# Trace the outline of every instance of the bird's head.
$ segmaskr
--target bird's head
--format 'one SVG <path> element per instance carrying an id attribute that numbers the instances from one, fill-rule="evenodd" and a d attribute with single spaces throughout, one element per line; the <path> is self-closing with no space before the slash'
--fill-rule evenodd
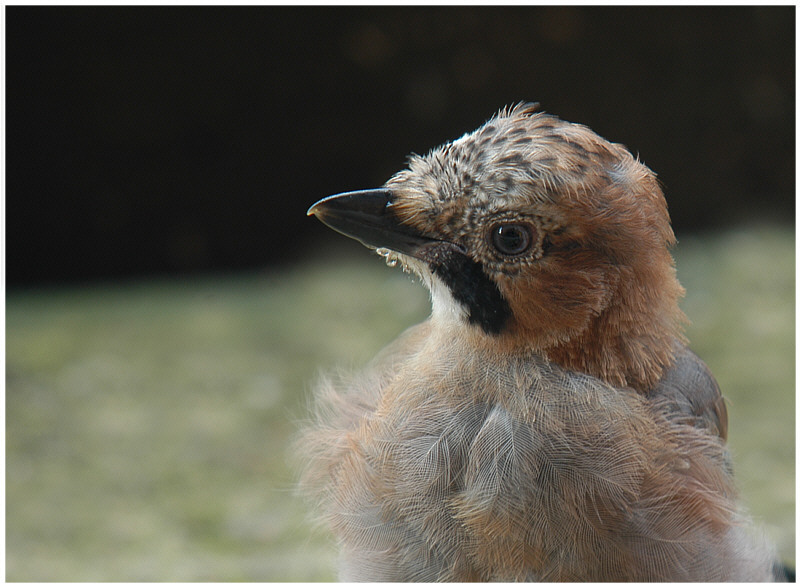
<path id="1" fill-rule="evenodd" d="M 501 112 L 477 130 L 411 161 L 408 168 L 396 174 L 380 189 L 346 193 L 323 199 L 308 210 L 325 224 L 378 250 L 419 274 L 431 291 L 433 304 L 432 321 L 465 328 L 471 338 L 494 346 L 503 353 L 535 352 L 565 368 L 588 373 L 615 385 L 648 391 L 671 363 L 684 318 L 677 304 L 683 291 L 677 280 L 669 248 L 675 241 L 663 195 L 654 174 L 620 145 L 606 141 L 585 126 L 565 122 L 527 103 Z"/>

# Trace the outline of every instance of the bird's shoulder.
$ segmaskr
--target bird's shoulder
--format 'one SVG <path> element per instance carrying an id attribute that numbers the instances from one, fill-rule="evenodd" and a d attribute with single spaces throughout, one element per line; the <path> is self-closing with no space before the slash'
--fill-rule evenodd
<path id="1" fill-rule="evenodd" d="M 728 429 L 728 419 L 725 401 L 717 382 L 707 365 L 688 347 L 681 346 L 676 353 L 674 362 L 654 388 L 648 394 L 649 401 L 665 413 L 670 420 L 682 422 L 707 431 L 726 441 Z"/>

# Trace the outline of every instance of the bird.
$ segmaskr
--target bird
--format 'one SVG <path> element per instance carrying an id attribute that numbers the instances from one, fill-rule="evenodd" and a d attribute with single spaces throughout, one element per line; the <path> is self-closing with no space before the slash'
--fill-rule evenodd
<path id="1" fill-rule="evenodd" d="M 476 130 L 410 160 L 380 188 L 341 193 L 320 200 L 307 211 L 329 227 L 366 245 L 422 282 L 430 292 L 431 315 L 384 348 L 362 371 L 321 377 L 299 444 L 304 464 L 300 485 L 339 544 L 339 579 L 347 581 L 773 581 L 787 578 L 767 537 L 753 523 L 737 493 L 727 441 L 728 419 L 724 397 L 708 366 L 690 350 L 683 331 L 688 320 L 678 305 L 683 293 L 670 249 L 676 244 L 662 187 L 655 174 L 621 144 L 609 142 L 586 126 L 562 120 L 531 102 L 502 108 Z"/>

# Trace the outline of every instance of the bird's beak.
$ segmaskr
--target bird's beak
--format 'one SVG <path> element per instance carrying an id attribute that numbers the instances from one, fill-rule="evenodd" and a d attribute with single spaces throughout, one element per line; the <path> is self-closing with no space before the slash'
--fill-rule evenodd
<path id="1" fill-rule="evenodd" d="M 386 248 L 415 257 L 428 245 L 437 242 L 408 226 L 401 223 L 392 211 L 393 195 L 391 191 L 386 189 L 374 189 L 342 193 L 325 198 L 315 203 L 306 214 L 315 216 L 327 226 L 372 248 Z"/>

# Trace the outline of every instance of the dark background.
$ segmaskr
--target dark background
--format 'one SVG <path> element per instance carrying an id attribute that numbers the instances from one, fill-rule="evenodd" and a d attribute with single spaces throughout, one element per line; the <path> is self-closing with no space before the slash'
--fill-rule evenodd
<path id="1" fill-rule="evenodd" d="M 330 234 L 319 223 L 305 217 L 307 207 L 321 197 L 341 191 L 380 186 L 413 152 L 422 152 L 477 127 L 502 106 L 523 100 L 540 102 L 544 110 L 587 125 L 610 140 L 625 144 L 660 175 L 678 234 L 754 220 L 794 222 L 795 7 L 445 7 L 16 7 L 6 7 L 7 286 L 258 268 L 299 260 Z"/>

